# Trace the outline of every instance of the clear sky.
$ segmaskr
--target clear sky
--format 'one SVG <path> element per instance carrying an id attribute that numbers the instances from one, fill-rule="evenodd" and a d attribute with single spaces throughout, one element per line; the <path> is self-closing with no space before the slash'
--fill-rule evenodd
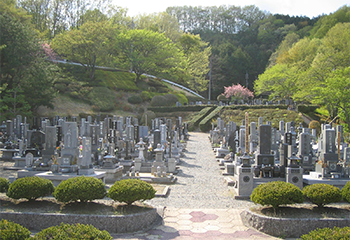
<path id="1" fill-rule="evenodd" d="M 148 14 L 161 12 L 165 11 L 168 6 L 212 6 L 229 5 L 240 6 L 253 5 L 258 6 L 260 10 L 267 11 L 273 14 L 278 13 L 293 16 L 306 16 L 311 18 L 319 16 L 319 15 L 333 13 L 341 7 L 345 5 L 350 5 L 349 0 L 243 0 L 178 0 L 174 1 L 160 0 L 113 0 L 114 4 L 128 9 L 127 16 L 134 16 L 140 14 Z"/>

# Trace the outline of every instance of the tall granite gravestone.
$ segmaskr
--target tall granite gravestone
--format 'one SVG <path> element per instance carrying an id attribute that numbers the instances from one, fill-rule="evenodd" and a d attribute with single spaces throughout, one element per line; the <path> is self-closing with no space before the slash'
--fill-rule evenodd
<path id="1" fill-rule="evenodd" d="M 274 155 L 271 154 L 272 139 L 271 138 L 271 125 L 260 125 L 259 128 L 259 137 L 258 154 L 256 154 L 255 159 L 256 166 L 255 167 L 255 175 L 257 178 L 260 174 L 264 177 L 273 177 L 273 169 L 275 164 L 274 159 Z"/>
<path id="2" fill-rule="evenodd" d="M 81 175 L 90 175 L 94 173 L 94 170 L 92 165 L 91 156 L 91 138 L 89 137 L 83 137 L 82 140 L 82 144 L 81 155 L 79 156 L 80 164 L 80 169 L 78 170 L 78 174 Z"/>
<path id="3" fill-rule="evenodd" d="M 313 171 L 314 169 L 314 165 L 312 153 L 311 148 L 311 135 L 307 133 L 302 133 L 300 134 L 299 135 L 299 146 L 298 157 L 302 158 L 301 159 L 303 169 L 307 172 Z"/>
<path id="4" fill-rule="evenodd" d="M 65 122 L 62 127 L 63 139 L 64 146 L 63 147 L 61 151 L 61 158 L 58 158 L 59 164 L 62 168 L 66 168 L 65 172 L 66 171 L 71 171 L 70 168 L 71 165 L 75 165 L 77 164 L 78 156 L 78 131 L 77 122 Z"/>
<path id="5" fill-rule="evenodd" d="M 51 160 L 53 155 L 56 155 L 57 134 L 57 131 L 56 126 L 46 126 L 45 131 L 45 146 L 43 150 L 42 151 L 42 164 L 40 164 L 44 167 L 46 167 L 48 166 L 48 162 Z"/>

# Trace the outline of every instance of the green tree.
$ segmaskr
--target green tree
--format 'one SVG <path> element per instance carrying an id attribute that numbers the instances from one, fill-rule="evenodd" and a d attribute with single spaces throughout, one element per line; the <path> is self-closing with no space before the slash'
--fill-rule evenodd
<path id="1" fill-rule="evenodd" d="M 313 88 L 313 92 L 315 93 L 314 102 L 317 103 L 323 103 L 321 104 L 327 103 L 337 108 L 341 114 L 342 118 L 346 124 L 346 129 L 350 130 L 350 101 L 349 103 L 350 95 L 350 65 L 349 67 L 338 69 L 332 72 L 325 78 L 325 82 L 321 85 Z"/>
<path id="2" fill-rule="evenodd" d="M 56 36 L 53 40 L 51 46 L 61 56 L 71 61 L 79 63 L 85 68 L 89 76 L 90 80 L 94 79 L 96 65 L 99 61 L 100 64 L 107 62 L 109 57 L 111 56 L 111 52 L 114 45 L 114 36 L 116 33 L 116 28 L 108 22 L 104 21 L 99 22 L 88 22 L 84 24 L 78 29 L 74 29 Z"/>
<path id="3" fill-rule="evenodd" d="M 45 57 L 35 31 L 31 27 L 28 16 L 24 14 L 23 10 L 19 8 L 15 8 L 13 1 L 0 2 L 0 27 L 1 31 L 0 46 L 2 46 L 0 50 L 0 80 L 3 89 L 0 98 L 3 105 L 1 109 L 1 116 L 12 117 L 19 113 L 29 116 L 30 111 L 34 111 L 41 105 L 50 107 L 54 97 L 54 93 L 52 89 L 52 84 L 57 75 L 57 71 L 50 71 L 53 65 L 45 61 Z"/>
<path id="4" fill-rule="evenodd" d="M 201 92 L 206 90 L 208 86 L 208 82 L 209 80 L 205 78 L 209 71 L 209 57 L 211 54 L 211 49 L 206 42 L 202 41 L 199 35 L 195 35 L 188 33 L 184 33 L 181 37 L 179 41 L 181 45 L 188 63 L 188 68 L 186 69 L 189 75 L 188 80 L 186 80 L 186 85 L 190 87 L 193 91 Z"/>
<path id="5" fill-rule="evenodd" d="M 263 74 L 259 75 L 259 78 L 255 82 L 254 90 L 256 95 L 265 94 L 270 93 L 270 99 L 291 99 L 296 90 L 295 79 L 294 75 L 295 71 L 295 68 L 291 68 L 286 64 L 278 64 L 266 70 Z"/>
<path id="6" fill-rule="evenodd" d="M 165 12 L 161 12 L 161 13 L 145 15 L 138 15 L 134 20 L 134 25 L 135 29 L 145 29 L 153 31 L 160 33 L 164 33 L 165 36 L 174 42 L 177 42 L 182 35 L 182 32 L 178 30 L 180 29 L 179 24 L 177 20 L 174 16 L 172 16 Z"/>
<path id="7" fill-rule="evenodd" d="M 152 74 L 160 76 L 181 70 L 181 64 L 185 64 L 183 54 L 169 38 L 167 38 L 162 34 L 148 30 L 133 29 L 125 32 L 118 35 L 117 40 L 117 48 L 120 52 L 118 63 L 125 68 L 131 68 L 136 75 L 136 81 L 140 81 L 140 76 L 145 73 Z"/>

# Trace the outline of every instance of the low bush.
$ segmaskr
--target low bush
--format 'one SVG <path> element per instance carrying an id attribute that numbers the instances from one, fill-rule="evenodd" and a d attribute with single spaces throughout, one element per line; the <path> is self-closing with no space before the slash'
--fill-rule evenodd
<path id="1" fill-rule="evenodd" d="M 343 200 L 344 200 L 350 203 L 350 182 L 348 181 L 342 189 L 341 191 Z"/>
<path id="2" fill-rule="evenodd" d="M 29 239 L 31 233 L 28 229 L 24 227 L 19 224 L 3 219 L 0 222 L 0 239 L 3 240 L 22 240 Z"/>
<path id="3" fill-rule="evenodd" d="M 317 135 L 319 135 L 321 131 L 321 125 L 318 121 L 314 120 L 312 120 L 309 124 L 308 128 L 309 127 L 311 129 L 316 129 Z"/>
<path id="4" fill-rule="evenodd" d="M 53 184 L 50 180 L 42 178 L 35 176 L 31 177 L 19 178 L 11 184 L 10 185 L 7 193 L 5 194 L 9 197 L 14 199 L 18 199 L 22 198 L 30 200 L 34 200 L 38 198 L 47 196 L 53 193 L 55 189 Z"/>
<path id="5" fill-rule="evenodd" d="M 111 188 L 110 188 L 107 196 L 114 200 L 115 201 L 127 203 L 129 205 L 136 201 L 142 200 L 142 201 L 154 198 L 155 196 L 156 190 L 148 183 L 141 180 L 135 179 L 124 179 L 126 180 L 121 180 L 114 183 Z"/>
<path id="6" fill-rule="evenodd" d="M 302 235 L 301 238 L 303 240 L 317 240 L 315 239 L 322 240 L 339 240 L 350 239 L 350 227 L 345 227 L 341 228 L 337 227 L 332 228 L 334 229 L 326 228 L 325 228 L 314 230 L 312 231 L 307 234 Z"/>
<path id="7" fill-rule="evenodd" d="M 128 103 L 133 104 L 138 104 L 142 103 L 142 98 L 138 95 L 132 95 L 134 96 L 130 96 L 128 99 Z"/>
<path id="8" fill-rule="evenodd" d="M 157 95 L 153 97 L 150 103 L 150 106 L 166 106 L 166 101 L 165 97 L 160 95 Z"/>
<path id="9" fill-rule="evenodd" d="M 94 177 L 78 176 L 80 177 L 76 177 L 62 181 L 56 188 L 53 194 L 57 201 L 65 203 L 70 202 L 78 202 L 76 201 L 85 202 L 90 201 L 96 199 L 103 199 L 106 195 L 106 191 L 105 184 L 101 180 Z"/>
<path id="10" fill-rule="evenodd" d="M 141 118 L 141 124 L 149 126 L 151 126 L 151 120 L 155 118 L 156 118 L 156 114 L 152 111 L 147 111 L 145 112 L 144 112 Z"/>
<path id="11" fill-rule="evenodd" d="M 7 192 L 9 187 L 9 183 L 8 179 L 0 177 L 0 191 L 1 193 L 5 193 Z"/>
<path id="12" fill-rule="evenodd" d="M 183 105 L 188 104 L 188 100 L 186 96 L 184 95 L 186 94 L 179 93 L 175 95 L 177 96 L 175 97 L 177 97 L 179 102 Z"/>
<path id="13" fill-rule="evenodd" d="M 319 207 L 323 207 L 325 205 L 330 203 L 334 203 L 338 202 L 342 200 L 342 195 L 340 189 L 332 185 L 326 184 L 314 184 L 304 187 L 303 192 L 304 196 L 310 201 L 314 204 L 315 204 Z"/>
<path id="14" fill-rule="evenodd" d="M 147 91 L 142 91 L 141 94 L 141 99 L 144 101 L 150 101 L 152 99 L 151 94 Z"/>
<path id="15" fill-rule="evenodd" d="M 303 200 L 303 195 L 301 190 L 293 184 L 281 181 L 275 181 L 267 183 L 260 185 L 254 189 L 250 197 L 253 202 L 257 204 L 264 205 L 262 206 L 270 205 L 274 208 L 278 208 L 281 205 L 300 203 L 302 203 L 304 199 Z"/>
<path id="16" fill-rule="evenodd" d="M 91 225 L 86 225 L 78 223 L 76 224 L 67 224 L 61 223 L 61 226 L 55 226 L 47 228 L 39 232 L 35 235 L 33 239 L 36 240 L 59 239 L 69 239 L 73 240 L 88 239 L 92 240 L 96 239 L 101 240 L 111 240 L 112 238 L 110 234 L 105 230 L 102 231 L 98 229 Z"/>
<path id="17" fill-rule="evenodd" d="M 95 111 L 99 111 L 106 112 L 113 110 L 114 110 L 115 107 L 116 97 L 113 91 L 105 87 L 96 87 L 91 90 L 91 91 L 87 96 L 89 102 L 95 106 Z"/>
<path id="18" fill-rule="evenodd" d="M 179 101 L 177 96 L 173 94 L 166 94 L 163 96 L 166 100 L 166 106 L 174 106 L 176 103 L 177 102 Z"/>

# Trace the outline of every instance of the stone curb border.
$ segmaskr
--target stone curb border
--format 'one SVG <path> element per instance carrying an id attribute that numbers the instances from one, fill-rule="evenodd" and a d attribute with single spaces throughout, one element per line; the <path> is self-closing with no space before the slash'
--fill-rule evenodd
<path id="1" fill-rule="evenodd" d="M 40 213 L 28 213 L 0 212 L 0 219 L 4 219 L 12 221 L 21 225 L 29 230 L 40 231 L 49 227 L 59 225 L 63 222 L 71 224 L 79 223 L 84 224 L 89 224 L 101 230 L 105 230 L 111 233 L 127 233 L 148 230 L 162 223 L 164 210 L 163 208 L 153 208 L 151 210 L 139 213 L 121 216 L 113 215 L 99 215 L 77 214 L 62 214 Z"/>
<path id="2" fill-rule="evenodd" d="M 263 215 L 257 214 L 249 210 L 243 210 L 240 215 L 243 223 L 246 227 L 250 227 L 255 229 L 259 231 L 276 237 L 287 238 L 297 238 L 304 234 L 308 234 L 310 231 L 315 230 L 319 228 L 323 228 L 327 227 L 332 228 L 336 226 L 341 228 L 343 227 L 350 226 L 350 218 L 338 219 L 330 219 L 308 218 L 280 218 L 268 217 Z"/>

